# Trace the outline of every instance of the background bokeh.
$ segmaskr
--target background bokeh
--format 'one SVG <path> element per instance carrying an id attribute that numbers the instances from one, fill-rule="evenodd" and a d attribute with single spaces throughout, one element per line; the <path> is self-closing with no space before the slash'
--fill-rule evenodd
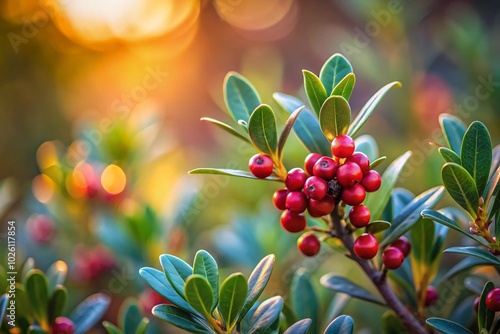
<path id="1" fill-rule="evenodd" d="M 32 256 L 42 269 L 59 259 L 66 260 L 72 274 L 69 283 L 73 305 L 91 292 L 105 289 L 115 297 L 107 317 L 113 320 L 123 298 L 146 293 L 136 270 L 145 265 L 157 266 L 157 255 L 168 251 L 190 261 L 198 248 L 210 249 L 227 270 L 237 268 L 246 272 L 265 254 L 278 254 L 277 274 L 268 294 L 286 294 L 293 270 L 305 265 L 317 277 L 334 267 L 339 273 L 356 272 L 356 268 L 335 265 L 343 262 L 339 254 L 304 261 L 294 246 L 296 236 L 282 233 L 270 199 L 276 184 L 218 177 L 187 176 L 187 170 L 202 166 L 245 168 L 253 149 L 233 142 L 209 124 L 199 121 L 200 117 L 208 116 L 230 122 L 222 97 L 222 82 L 227 71 L 236 71 L 247 77 L 258 90 L 263 101 L 279 109 L 271 96 L 275 90 L 304 97 L 301 68 L 317 73 L 325 60 L 338 51 L 351 61 L 358 80 L 350 102 L 355 113 L 380 86 L 397 79 L 404 87 L 390 92 L 363 130 L 377 140 L 382 154 L 392 160 L 410 148 L 414 153 L 399 184 L 417 194 L 441 182 L 437 170 L 442 162 L 429 142 L 443 143 L 437 116 L 445 112 L 455 114 L 467 124 L 479 119 L 488 125 L 494 144 L 499 143 L 500 111 L 500 6 L 494 1 L 394 1 L 204 0 L 90 0 L 3 0 L 0 4 L 0 136 L 1 222 L 14 218 L 20 227 L 18 262 Z M 91 257 L 109 258 L 110 267 L 129 268 L 121 289 L 110 288 L 115 274 L 104 266 L 102 278 L 100 270 L 87 268 Z M 307 151 L 293 138 L 286 148 L 288 168 L 300 166 Z M 50 220 L 49 227 L 40 222 L 40 217 Z M 371 323 L 369 315 L 359 325 Z M 321 294 L 326 301 L 332 295 Z"/>

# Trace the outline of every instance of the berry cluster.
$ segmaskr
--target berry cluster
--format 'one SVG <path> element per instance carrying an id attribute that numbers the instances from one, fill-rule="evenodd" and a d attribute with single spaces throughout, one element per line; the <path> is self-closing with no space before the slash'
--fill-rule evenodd
<path id="1" fill-rule="evenodd" d="M 382 261 L 386 269 L 392 270 L 397 269 L 402 265 L 404 258 L 408 256 L 411 250 L 411 245 L 409 241 L 406 237 L 402 236 L 388 246 L 382 253 Z M 368 233 L 364 233 L 355 240 L 353 248 L 355 254 L 362 259 L 372 259 L 378 253 L 379 247 L 376 237 Z"/>

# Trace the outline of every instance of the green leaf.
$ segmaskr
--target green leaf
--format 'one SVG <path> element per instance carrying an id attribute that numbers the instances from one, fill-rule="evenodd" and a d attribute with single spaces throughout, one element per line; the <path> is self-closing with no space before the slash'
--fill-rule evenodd
<path id="1" fill-rule="evenodd" d="M 211 313 L 214 302 L 213 292 L 212 288 L 204 275 L 192 274 L 186 282 L 184 294 L 186 299 L 191 306 L 196 310 L 202 314 L 207 318 L 211 317 Z"/>
<path id="2" fill-rule="evenodd" d="M 272 109 L 267 105 L 264 104 L 257 107 L 250 117 L 248 127 L 250 138 L 254 145 L 263 153 L 267 154 L 272 157 L 276 155 L 277 145 L 277 132 L 275 115 Z"/>
<path id="3" fill-rule="evenodd" d="M 27 258 L 22 267 L 21 276 L 21 283 L 25 283 L 27 274 L 33 269 L 35 269 L 35 262 L 33 258 L 29 257 L 30 258 Z"/>
<path id="4" fill-rule="evenodd" d="M 260 98 L 255 89 L 249 81 L 241 75 L 235 72 L 230 72 L 226 77 L 224 83 L 224 99 L 227 107 L 230 113 L 235 120 L 236 121 L 242 120 L 248 122 L 249 118 L 252 113 L 261 103 Z"/>
<path id="5" fill-rule="evenodd" d="M 352 318 L 350 316 L 346 315 L 341 315 L 333 320 L 328 326 L 325 331 L 324 334 L 352 334 L 354 329 L 354 322 Z"/>
<path id="6" fill-rule="evenodd" d="M 468 255 L 476 257 L 484 260 L 487 261 L 492 265 L 500 265 L 500 260 L 495 256 L 488 251 L 484 249 L 472 246 L 467 246 L 465 247 L 453 247 L 449 248 L 444 251 L 446 253 L 456 253 Z"/>
<path id="7" fill-rule="evenodd" d="M 6 308 L 7 310 L 8 304 L 9 299 L 8 294 L 3 294 L 0 298 L 0 321 L 2 321 L 4 319 Z"/>
<path id="8" fill-rule="evenodd" d="M 24 286 L 20 283 L 18 281 L 15 286 L 16 308 L 16 317 L 22 318 L 23 317 L 28 319 L 32 318 L 32 309 L 30 299 L 29 299 Z M 49 303 L 49 311 L 48 309 L 49 320 L 50 322 L 50 301 Z"/>
<path id="9" fill-rule="evenodd" d="M 242 333 L 251 334 L 278 334 L 279 330 L 279 318 L 281 311 L 283 307 L 283 298 L 279 296 L 276 296 L 271 298 L 264 301 L 256 310 L 248 323 L 243 323 L 241 330 Z"/>
<path id="10" fill-rule="evenodd" d="M 354 73 L 350 73 L 344 77 L 334 88 L 331 94 L 332 95 L 339 95 L 343 97 L 347 100 L 349 100 L 356 82 L 355 74 Z"/>
<path id="11" fill-rule="evenodd" d="M 109 334 L 122 334 L 123 332 L 121 330 L 111 323 L 107 321 L 104 321 L 102 324 L 107 332 Z"/>
<path id="12" fill-rule="evenodd" d="M 68 268 L 65 262 L 61 261 L 57 261 L 51 265 L 47 271 L 47 277 L 49 285 L 49 295 L 52 294 L 52 293 L 57 285 L 64 285 L 65 279 L 66 281 L 67 272 Z"/>
<path id="13" fill-rule="evenodd" d="M 73 322 L 75 326 L 75 334 L 82 334 L 87 332 L 91 328 L 99 321 L 106 311 L 109 305 L 111 300 L 108 296 L 101 293 L 97 293 L 88 297 L 82 302 L 76 308 L 71 315 L 70 318 Z"/>
<path id="14" fill-rule="evenodd" d="M 394 87 L 398 87 L 398 88 L 402 86 L 400 82 L 393 82 L 388 84 L 383 87 L 370 98 L 362 108 L 356 117 L 352 122 L 346 135 L 353 137 L 361 128 L 371 115 L 381 100 L 390 89 Z"/>
<path id="15" fill-rule="evenodd" d="M 308 318 L 312 320 L 311 333 L 318 333 L 319 300 L 312 285 L 310 277 L 308 273 L 305 269 L 301 268 L 295 273 L 291 283 L 291 300 L 293 307 L 295 313 L 299 319 L 303 319 Z M 303 306 L 307 305 L 307 307 Z"/>
<path id="16" fill-rule="evenodd" d="M 452 198 L 474 218 L 477 218 L 477 211 L 479 203 L 479 195 L 474 181 L 470 174 L 461 166 L 455 163 L 446 163 L 443 167 L 441 173 L 444 186 Z"/>
<path id="17" fill-rule="evenodd" d="M 143 317 L 141 321 L 139 323 L 136 329 L 135 334 L 146 334 L 148 329 L 148 326 L 150 321 L 147 317 Z"/>
<path id="18" fill-rule="evenodd" d="M 193 267 L 193 273 L 200 275 L 206 279 L 210 286 L 213 294 L 213 303 L 210 308 L 210 312 L 214 310 L 218 302 L 219 292 L 219 277 L 218 268 L 217 264 L 215 260 L 207 251 L 203 250 L 199 250 L 195 256 Z"/>
<path id="19" fill-rule="evenodd" d="M 370 161 L 374 161 L 379 155 L 379 149 L 376 140 L 370 135 L 365 134 L 360 136 L 355 139 L 355 143 L 356 151 L 364 153 L 368 157 Z"/>
<path id="20" fill-rule="evenodd" d="M 388 311 L 383 314 L 382 321 L 383 334 L 398 334 L 403 333 L 407 331 L 403 324 L 401 322 L 399 317 L 392 311 Z"/>
<path id="21" fill-rule="evenodd" d="M 434 284 L 437 286 L 443 282 L 445 282 L 449 280 L 455 276 L 477 266 L 485 265 L 489 265 L 491 263 L 486 260 L 474 257 L 467 257 L 461 261 L 445 272 L 445 274 L 437 279 Z"/>
<path id="22" fill-rule="evenodd" d="M 498 213 L 500 209 L 500 193 L 497 189 L 497 193 L 494 200 L 493 205 L 492 205 L 490 210 L 489 219 L 492 219 L 494 214 L 498 214 L 496 215 L 499 216 Z M 498 221 L 498 216 L 497 219 Z"/>
<path id="23" fill-rule="evenodd" d="M 48 316 L 47 312 L 49 293 L 48 283 L 44 273 L 37 269 L 31 269 L 26 276 L 25 286 L 30 305 L 31 306 L 32 314 L 39 324 L 44 328 L 48 323 Z"/>
<path id="24" fill-rule="evenodd" d="M 497 213 L 496 217 L 495 218 L 495 232 L 496 240 L 500 240 L 500 214 Z M 500 198 L 500 196 L 496 198 Z"/>
<path id="25" fill-rule="evenodd" d="M 488 281 L 484 286 L 483 290 L 481 294 L 480 299 L 478 310 L 478 328 L 480 329 L 484 328 L 489 329 L 492 324 L 494 319 L 495 313 L 487 308 L 486 303 L 486 297 L 489 292 L 495 288 L 492 282 Z"/>
<path id="26" fill-rule="evenodd" d="M 233 328 L 238 320 L 238 316 L 245 303 L 248 291 L 248 284 L 242 273 L 235 273 L 226 278 L 221 285 L 219 307 L 220 313 L 228 328 Z"/>
<path id="27" fill-rule="evenodd" d="M 482 194 L 486 185 L 487 184 L 492 160 L 492 147 L 490 135 L 485 125 L 479 121 L 475 121 L 468 128 L 464 136 L 461 148 L 461 165 L 467 170 L 474 180 L 476 185 L 478 194 Z"/>
<path id="28" fill-rule="evenodd" d="M 452 150 L 446 147 L 440 147 L 438 150 L 445 162 L 452 162 L 457 164 L 461 164 L 460 156 Z"/>
<path id="29" fill-rule="evenodd" d="M 247 171 L 235 170 L 231 169 L 211 168 L 198 168 L 190 171 L 189 170 L 189 174 L 208 174 L 225 175 L 245 178 L 261 180 L 253 175 L 251 172 Z M 269 176 L 263 180 L 279 181 L 279 178 L 273 175 Z"/>
<path id="30" fill-rule="evenodd" d="M 322 276 L 320 282 L 323 286 L 334 291 L 347 294 L 352 297 L 356 298 L 380 305 L 385 305 L 384 301 L 379 298 L 374 296 L 371 292 L 344 277 L 338 276 L 331 274 L 327 274 Z"/>
<path id="31" fill-rule="evenodd" d="M 304 109 L 297 118 L 293 128 L 300 140 L 310 152 L 320 153 L 327 156 L 331 155 L 331 151 L 330 144 L 322 133 L 317 119 L 308 108 L 304 108 Z M 274 93 L 273 97 L 282 107 L 286 111 L 291 114 L 297 109 L 304 106 L 304 103 L 300 100 L 292 96 L 281 93 Z"/>
<path id="32" fill-rule="evenodd" d="M 235 129 L 229 125 L 215 119 L 214 119 L 207 117 L 203 117 L 202 116 L 201 121 L 206 121 L 215 125 L 234 136 L 248 143 L 252 142 L 246 137 L 241 134 Z"/>
<path id="33" fill-rule="evenodd" d="M 434 317 L 426 319 L 426 323 L 430 326 L 444 334 L 474 334 L 466 328 L 459 324 L 448 320 Z"/>
<path id="34" fill-rule="evenodd" d="M 327 95 L 325 88 L 319 78 L 313 73 L 307 70 L 303 70 L 304 84 L 307 96 L 311 106 L 315 113 L 319 116 L 320 111 L 321 107 L 326 99 Z"/>
<path id="35" fill-rule="evenodd" d="M 382 162 L 383 162 L 388 158 L 385 156 L 383 156 L 376 159 L 370 163 L 370 170 L 372 170 L 379 166 Z"/>
<path id="36" fill-rule="evenodd" d="M 377 220 L 372 222 L 365 227 L 365 232 L 371 234 L 375 234 L 382 231 L 389 229 L 391 226 L 391 224 L 389 222 L 381 220 Z"/>
<path id="37" fill-rule="evenodd" d="M 311 324 L 311 319 L 303 319 L 298 321 L 288 328 L 283 334 L 306 334 Z"/>
<path id="38" fill-rule="evenodd" d="M 282 161 L 282 155 L 285 144 L 292 129 L 294 125 L 296 120 L 300 114 L 304 107 L 300 107 L 290 114 L 290 115 L 285 124 L 282 132 L 279 138 L 278 143 L 277 153 L 278 161 Z"/>
<path id="39" fill-rule="evenodd" d="M 484 206 L 488 213 L 488 221 L 491 220 L 496 213 L 499 208 L 495 207 L 496 202 L 499 194 L 500 189 L 499 185 L 500 177 L 500 166 L 491 177 L 487 184 L 486 188 L 485 188 L 483 197 L 485 201 Z M 492 206 L 490 205 L 492 200 L 495 200 Z M 495 195 L 497 197 L 494 199 Z"/>
<path id="40" fill-rule="evenodd" d="M 64 308 L 66 304 L 67 298 L 67 291 L 65 287 L 61 285 L 57 285 L 54 289 L 49 301 L 48 308 L 48 315 L 49 323 L 51 323 L 58 317 L 63 315 Z"/>
<path id="41" fill-rule="evenodd" d="M 350 107 L 346 99 L 341 96 L 330 96 L 322 105 L 319 115 L 320 126 L 327 139 L 331 142 L 337 135 L 346 134 L 350 123 L 351 112 Z"/>
<path id="42" fill-rule="evenodd" d="M 324 86 L 326 90 L 327 96 L 331 95 L 334 88 L 346 75 L 353 72 L 352 66 L 349 62 L 343 55 L 336 53 L 329 58 L 324 64 L 321 69 L 319 77 Z"/>
<path id="43" fill-rule="evenodd" d="M 452 115 L 448 114 L 441 114 L 439 117 L 439 122 L 449 148 L 454 151 L 457 155 L 461 153 L 462 140 L 464 136 L 466 129 L 465 124 L 456 117 Z"/>
<path id="44" fill-rule="evenodd" d="M 135 334 L 136 330 L 141 322 L 143 317 L 139 308 L 135 300 L 131 299 L 127 299 L 122 305 L 119 313 L 118 318 L 119 323 L 125 334 Z"/>
<path id="45" fill-rule="evenodd" d="M 152 313 L 156 317 L 169 323 L 177 327 L 185 330 L 191 333 L 203 334 L 210 333 L 216 333 L 212 330 L 209 330 L 209 326 L 207 323 L 204 327 L 202 324 L 204 320 L 197 318 L 191 314 L 181 309 L 174 306 L 162 304 L 163 305 L 158 305 L 153 308 Z"/>
<path id="46" fill-rule="evenodd" d="M 364 205 L 368 207 L 371 213 L 371 217 L 374 221 L 380 219 L 383 211 L 390 199 L 391 193 L 402 170 L 411 155 L 411 151 L 408 151 L 391 163 L 382 176 L 382 184 L 379 190 L 375 193 L 368 193 L 364 202 Z"/>
<path id="47" fill-rule="evenodd" d="M 255 303 L 261 295 L 269 280 L 274 266 L 275 260 L 275 255 L 266 255 L 257 265 L 252 272 L 248 280 L 248 292 L 245 304 L 240 314 L 240 319 L 244 317 L 245 315 Z"/>
<path id="48" fill-rule="evenodd" d="M 193 274 L 193 268 L 185 262 L 177 257 L 167 254 L 162 254 L 159 258 L 167 279 L 176 292 L 182 297 L 184 298 L 184 288 L 185 282 L 189 276 Z"/>

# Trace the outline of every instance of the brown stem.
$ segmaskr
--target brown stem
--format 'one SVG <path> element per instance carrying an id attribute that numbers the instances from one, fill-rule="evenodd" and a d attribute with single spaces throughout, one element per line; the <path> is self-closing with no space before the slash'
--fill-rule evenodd
<path id="1" fill-rule="evenodd" d="M 332 219 L 337 238 L 338 237 L 350 253 L 350 258 L 356 261 L 375 286 L 387 304 L 396 314 L 401 321 L 412 333 L 427 334 L 425 328 L 415 316 L 403 305 L 394 292 L 389 286 L 384 274 L 376 269 L 371 261 L 361 259 L 356 256 L 353 251 L 354 239 L 352 234 L 346 232 L 345 224 L 343 224 L 343 215 L 338 212 L 343 209 L 338 204 L 335 209 L 330 215 Z"/>

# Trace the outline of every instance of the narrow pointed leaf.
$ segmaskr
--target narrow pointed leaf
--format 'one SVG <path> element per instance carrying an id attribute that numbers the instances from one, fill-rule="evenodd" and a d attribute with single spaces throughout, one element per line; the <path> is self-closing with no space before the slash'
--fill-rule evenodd
<path id="1" fill-rule="evenodd" d="M 248 280 L 248 292 L 245 304 L 240 314 L 240 319 L 244 317 L 245 315 L 255 303 L 261 295 L 269 280 L 274 266 L 275 260 L 275 255 L 268 255 L 261 260 L 254 269 L 250 276 Z"/>
<path id="2" fill-rule="evenodd" d="M 444 334 L 473 334 L 471 331 L 459 324 L 445 319 L 437 318 L 428 318 L 426 321 L 427 324 L 440 332 Z"/>
<path id="3" fill-rule="evenodd" d="M 277 153 L 278 161 L 282 161 L 282 156 L 283 150 L 289 135 L 294 125 L 297 118 L 300 114 L 304 107 L 300 107 L 293 112 L 291 114 L 287 120 L 285 124 L 282 132 L 279 138 L 278 143 Z"/>
<path id="4" fill-rule="evenodd" d="M 149 318 L 145 317 L 143 317 L 141 321 L 139 323 L 135 331 L 135 334 L 146 334 L 148 329 L 149 323 L 150 322 Z"/>
<path id="5" fill-rule="evenodd" d="M 234 136 L 248 143 L 252 142 L 246 137 L 241 134 L 235 129 L 229 125 L 215 119 L 214 119 L 207 117 L 203 117 L 202 116 L 201 121 L 205 121 L 211 123 L 215 125 Z"/>
<path id="6" fill-rule="evenodd" d="M 303 70 L 304 84 L 307 96 L 311 106 L 315 113 L 319 116 L 320 109 L 323 103 L 327 98 L 327 94 L 325 88 L 319 78 L 313 73 L 307 70 Z"/>
<path id="7" fill-rule="evenodd" d="M 319 301 L 311 282 L 311 278 L 305 269 L 299 269 L 295 274 L 292 280 L 291 287 L 291 300 L 293 307 L 295 313 L 299 319 L 303 319 L 308 318 L 312 320 L 311 329 L 313 333 L 318 333 Z M 307 305 L 307 307 L 303 306 Z"/>
<path id="8" fill-rule="evenodd" d="M 231 169 L 215 168 L 199 168 L 189 171 L 189 174 L 210 174 L 223 175 L 239 177 L 253 179 L 261 180 L 253 175 L 251 172 Z M 272 175 L 263 180 L 277 181 L 280 179 L 276 176 Z"/>
<path id="9" fill-rule="evenodd" d="M 214 302 L 213 291 L 209 283 L 205 277 L 197 274 L 192 274 L 186 282 L 184 294 L 186 299 L 191 306 L 206 317 L 210 317 L 210 316 Z"/>
<path id="10" fill-rule="evenodd" d="M 238 319 L 238 316 L 245 303 L 248 291 L 248 285 L 244 276 L 240 273 L 235 273 L 226 278 L 221 285 L 219 303 L 219 309 L 222 317 L 228 327 L 232 328 Z"/>
<path id="11" fill-rule="evenodd" d="M 452 150 L 446 147 L 440 147 L 438 150 L 440 154 L 445 161 L 446 162 L 451 162 L 459 164 L 461 164 L 460 156 Z"/>
<path id="12" fill-rule="evenodd" d="M 384 162 L 387 158 L 386 156 L 381 156 L 383 157 L 380 157 L 370 163 L 370 170 L 372 170 L 379 166 L 380 164 Z"/>
<path id="13" fill-rule="evenodd" d="M 381 220 L 377 220 L 372 222 L 365 227 L 365 232 L 367 233 L 374 234 L 388 229 L 392 226 L 391 225 L 389 222 Z"/>
<path id="14" fill-rule="evenodd" d="M 444 186 L 452 198 L 473 217 L 477 217 L 477 212 L 479 200 L 478 192 L 474 181 L 470 174 L 460 165 L 453 163 L 446 163 L 443 167 L 441 173 Z"/>
<path id="15" fill-rule="evenodd" d="M 230 72 L 226 77 L 224 83 L 224 97 L 226 105 L 230 113 L 235 120 L 236 121 L 242 120 L 248 122 L 249 118 L 252 113 L 261 103 L 260 98 L 255 89 L 249 81 L 241 75 L 235 72 Z"/>
<path id="16" fill-rule="evenodd" d="M 321 69 L 319 77 L 324 86 L 326 90 L 327 96 L 331 95 L 334 88 L 346 75 L 353 72 L 352 66 L 349 62 L 343 55 L 336 53 L 329 58 L 324 64 Z"/>
<path id="17" fill-rule="evenodd" d="M 248 124 L 248 129 L 251 141 L 258 149 L 260 151 L 271 156 L 275 156 L 277 148 L 277 132 L 275 115 L 272 109 L 267 105 L 260 105 L 255 110 L 250 117 Z"/>
<path id="18" fill-rule="evenodd" d="M 352 334 L 354 329 L 354 322 L 352 318 L 350 316 L 346 315 L 341 315 L 333 320 L 328 326 L 325 331 L 324 334 Z"/>
<path id="19" fill-rule="evenodd" d="M 47 280 L 44 274 L 40 270 L 36 269 L 31 269 L 26 276 L 25 286 L 27 294 L 32 311 L 32 315 L 34 316 L 37 321 L 42 327 L 47 324 L 48 318 L 47 310 L 49 298 L 49 289 Z"/>
<path id="20" fill-rule="evenodd" d="M 123 332 L 113 324 L 107 321 L 105 321 L 101 324 L 103 325 L 105 329 L 108 334 L 123 334 Z"/>
<path id="21" fill-rule="evenodd" d="M 124 334 L 135 334 L 136 329 L 142 321 L 142 315 L 138 305 L 135 301 L 131 299 L 127 299 L 122 306 L 119 313 L 118 318 L 118 322 L 123 330 Z"/>
<path id="22" fill-rule="evenodd" d="M 319 115 L 320 126 L 327 139 L 331 141 L 337 136 L 341 134 L 346 134 L 350 123 L 351 111 L 348 102 L 341 96 L 330 96 L 322 105 Z"/>
<path id="23" fill-rule="evenodd" d="M 166 254 L 160 255 L 160 262 L 164 270 L 166 277 L 171 285 L 178 294 L 182 297 L 184 297 L 184 288 L 185 282 L 189 276 L 193 273 L 193 269 L 187 263 L 180 259 L 172 255 Z"/>
<path id="24" fill-rule="evenodd" d="M 158 305 L 153 308 L 152 313 L 156 317 L 169 323 L 177 327 L 185 330 L 192 333 L 202 334 L 211 333 L 215 333 L 215 331 L 207 329 L 209 328 L 208 322 L 204 327 L 200 323 L 201 319 L 195 320 L 194 316 L 191 314 L 171 305 Z"/>
<path id="25" fill-rule="evenodd" d="M 63 315 L 64 308 L 66 304 L 67 298 L 67 291 L 65 287 L 61 285 L 57 285 L 54 289 L 49 301 L 48 312 L 48 317 L 50 324 L 58 317 Z"/>
<path id="26" fill-rule="evenodd" d="M 380 298 L 376 297 L 370 292 L 359 285 L 351 281 L 344 277 L 336 276 L 332 274 L 327 274 L 322 276 L 320 281 L 323 286 L 334 291 L 347 294 L 352 297 L 356 298 L 380 305 L 386 305 Z"/>
<path id="27" fill-rule="evenodd" d="M 339 95 L 343 97 L 347 100 L 349 100 L 356 82 L 355 74 L 354 73 L 350 73 L 344 77 L 334 88 L 331 94 L 332 95 Z"/>
<path id="28" fill-rule="evenodd" d="M 467 246 L 465 247 L 453 247 L 449 248 L 444 251 L 446 253 L 456 253 L 463 254 L 476 257 L 484 260 L 489 262 L 492 265 L 500 265 L 500 260 L 495 256 L 488 251 L 484 249 L 472 246 Z"/>
<path id="29" fill-rule="evenodd" d="M 434 283 L 437 287 L 441 283 L 446 281 L 461 273 L 462 273 L 477 266 L 486 265 L 490 265 L 490 261 L 479 258 L 473 257 L 467 257 L 461 261 L 445 272 L 446 273 Z"/>
<path id="30" fill-rule="evenodd" d="M 279 296 L 275 296 L 263 302 L 256 310 L 253 314 L 249 322 L 244 324 L 241 329 L 242 333 L 251 334 L 277 334 L 279 330 L 279 317 L 281 313 L 283 306 L 283 298 Z"/>
<path id="31" fill-rule="evenodd" d="M 218 268 L 217 264 L 215 260 L 209 253 L 204 250 L 201 250 L 196 253 L 193 268 L 193 273 L 203 276 L 207 281 L 210 285 L 213 293 L 213 304 L 210 310 L 211 311 L 214 309 L 218 302 L 219 290 L 219 277 Z"/>
<path id="32" fill-rule="evenodd" d="M 76 308 L 71 315 L 70 318 L 73 322 L 75 326 L 75 334 L 80 334 L 87 333 L 102 317 L 106 311 L 109 305 L 111 300 L 108 296 L 101 293 L 97 293 L 88 297 L 82 302 Z"/>
<path id="33" fill-rule="evenodd" d="M 482 329 L 483 328 L 489 329 L 492 324 L 494 319 L 495 313 L 487 308 L 486 303 L 486 297 L 489 292 L 495 288 L 492 282 L 488 281 L 484 286 L 483 290 L 481 294 L 478 309 L 478 328 Z"/>
<path id="34" fill-rule="evenodd" d="M 303 319 L 298 321 L 288 328 L 283 334 L 306 334 L 311 324 L 311 319 Z"/>
<path id="35" fill-rule="evenodd" d="M 450 149 L 453 150 L 458 156 L 461 152 L 462 140 L 466 131 L 466 127 L 464 123 L 456 117 L 452 115 L 448 114 L 442 114 L 439 116 L 439 120 L 443 134 Z"/>

